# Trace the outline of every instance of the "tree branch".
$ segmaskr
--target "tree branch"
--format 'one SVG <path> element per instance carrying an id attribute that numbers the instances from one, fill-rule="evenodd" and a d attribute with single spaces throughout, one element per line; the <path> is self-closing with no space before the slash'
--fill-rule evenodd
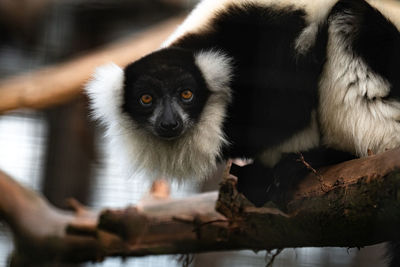
<path id="1" fill-rule="evenodd" d="M 383 153 L 360 159 L 353 160 L 318 170 L 319 175 L 323 177 L 324 186 L 322 188 L 320 179 L 313 173 L 303 180 L 287 205 L 287 213 L 279 214 L 277 210 L 270 207 L 254 208 L 242 195 L 237 193 L 234 182 L 230 179 L 222 185 L 218 202 L 218 210 L 227 216 L 228 220 L 235 220 L 249 242 L 255 246 L 269 249 L 291 247 L 318 247 L 327 246 L 360 247 L 386 241 L 400 239 L 398 228 L 400 221 L 400 206 L 398 190 L 400 189 L 400 148 Z"/>
<path id="2" fill-rule="evenodd" d="M 180 16 L 163 22 L 129 39 L 121 41 L 99 50 L 61 64 L 51 66 L 4 80 L 0 82 L 0 114 L 14 109 L 23 108 L 43 108 L 62 103 L 76 97 L 82 90 L 82 86 L 89 78 L 97 66 L 111 62 L 124 66 L 140 57 L 157 49 L 179 23 L 182 19 Z"/>
<path id="3" fill-rule="evenodd" d="M 377 243 L 400 237 L 397 230 L 400 222 L 400 209 L 397 192 L 400 188 L 400 148 L 380 154 L 343 163 L 317 171 L 323 176 L 325 186 L 323 191 L 318 180 L 313 173 L 303 181 L 296 191 L 292 199 L 287 205 L 287 212 L 282 212 L 271 203 L 259 208 L 254 207 L 244 196 L 236 191 L 236 179 L 230 176 L 223 181 L 219 192 L 206 193 L 179 200 L 169 199 L 163 192 L 159 198 L 147 198 L 136 206 L 120 210 L 106 210 L 98 214 L 90 211 L 75 202 L 71 203 L 76 212 L 66 212 L 53 207 L 37 194 L 20 186 L 4 174 L 0 172 L 0 210 L 3 219 L 9 223 L 16 238 L 17 250 L 13 260 L 14 266 L 23 266 L 28 262 L 42 262 L 58 260 L 64 262 L 79 262 L 91 260 L 100 260 L 108 256 L 135 256 L 186 253 L 221 250 L 244 249 L 267 249 L 312 246 L 335 246 L 358 247 Z M 160 184 L 152 188 L 160 188 L 164 192 L 169 191 Z"/>

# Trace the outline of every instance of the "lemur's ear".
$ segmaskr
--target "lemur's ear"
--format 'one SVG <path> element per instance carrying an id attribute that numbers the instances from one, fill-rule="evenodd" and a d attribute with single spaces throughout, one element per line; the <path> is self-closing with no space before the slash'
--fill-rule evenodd
<path id="1" fill-rule="evenodd" d="M 215 50 L 210 50 L 208 51 L 201 51 L 195 55 L 195 61 L 197 65 L 201 71 L 207 83 L 210 90 L 214 92 L 224 92 L 222 91 L 230 92 L 229 84 L 231 80 L 232 76 L 233 68 L 232 63 L 233 63 L 232 59 L 222 52 Z"/>
<path id="2" fill-rule="evenodd" d="M 120 108 L 122 104 L 124 75 L 124 72 L 122 68 L 111 62 L 110 64 L 104 65 L 97 68 L 92 76 L 91 80 L 86 84 L 85 89 L 89 97 L 91 104 L 92 112 L 92 116 L 104 123 L 112 121 L 117 121 L 116 119 L 120 112 L 119 112 L 118 108 Z"/>

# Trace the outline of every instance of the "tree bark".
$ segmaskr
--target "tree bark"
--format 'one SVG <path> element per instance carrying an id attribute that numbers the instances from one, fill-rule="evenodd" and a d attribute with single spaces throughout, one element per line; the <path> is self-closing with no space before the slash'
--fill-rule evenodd
<path id="1" fill-rule="evenodd" d="M 106 210 L 98 214 L 89 211 L 73 202 L 76 213 L 63 211 L 55 208 L 38 195 L 20 186 L 4 174 L 0 172 L 0 209 L 3 219 L 9 223 L 16 237 L 17 249 L 14 259 L 14 266 L 23 266 L 27 261 L 41 263 L 48 261 L 77 262 L 92 260 L 100 260 L 108 256 L 135 256 L 202 252 L 219 250 L 250 249 L 256 250 L 280 248 L 312 246 L 334 246 L 359 247 L 399 238 L 400 208 L 399 196 L 400 184 L 400 149 L 395 149 L 381 154 L 346 162 L 326 168 L 306 177 L 287 204 L 287 211 L 283 212 L 270 203 L 260 208 L 256 208 L 236 190 L 234 177 L 227 175 L 220 187 L 220 192 L 206 193 L 179 200 L 147 198 L 136 206 L 118 210 Z"/>

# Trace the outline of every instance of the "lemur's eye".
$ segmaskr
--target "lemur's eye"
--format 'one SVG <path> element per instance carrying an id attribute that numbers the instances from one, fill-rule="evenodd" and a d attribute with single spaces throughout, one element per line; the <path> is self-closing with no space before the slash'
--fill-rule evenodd
<path id="1" fill-rule="evenodd" d="M 188 90 L 185 90 L 181 92 L 181 98 L 185 101 L 189 101 L 193 98 L 193 94 L 192 91 Z"/>
<path id="2" fill-rule="evenodd" d="M 147 94 L 145 94 L 141 96 L 140 101 L 142 105 L 147 106 L 151 105 L 153 99 L 151 95 Z"/>

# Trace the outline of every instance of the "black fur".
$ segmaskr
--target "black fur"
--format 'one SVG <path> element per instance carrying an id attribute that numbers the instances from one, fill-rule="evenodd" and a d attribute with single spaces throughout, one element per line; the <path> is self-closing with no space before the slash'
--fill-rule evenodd
<path id="1" fill-rule="evenodd" d="M 168 47 L 155 52 L 129 65 L 125 70 L 122 112 L 129 115 L 140 128 L 149 128 L 149 117 L 159 116 L 161 122 L 156 124 L 169 129 L 167 135 L 180 136 L 173 128 L 180 123 L 173 108 L 182 91 L 189 89 L 194 92 L 193 102 L 180 101 L 177 109 L 189 117 L 190 127 L 201 120 L 205 105 L 214 93 L 207 83 L 204 74 L 195 61 L 198 52 L 211 50 L 219 51 L 233 59 L 231 88 L 233 100 L 227 94 L 217 99 L 225 104 L 229 102 L 222 128 L 228 142 L 223 143 L 220 160 L 235 158 L 249 158 L 255 160 L 252 164 L 242 167 L 232 166 L 232 173 L 238 176 L 238 190 L 258 207 L 271 199 L 283 209 L 300 180 L 310 172 L 300 157 L 315 169 L 351 159 L 355 156 L 309 141 L 315 146 L 296 154 L 297 147 L 286 149 L 289 153 L 281 155 L 279 162 L 263 162 L 262 154 L 279 146 L 310 126 L 314 114 L 321 117 L 324 113 L 318 114 L 319 84 L 329 83 L 322 90 L 336 87 L 331 80 L 321 76 L 327 57 L 327 51 L 344 51 L 345 55 L 330 55 L 329 59 L 342 56 L 344 60 L 357 59 L 355 70 L 350 66 L 337 66 L 355 72 L 364 67 L 358 60 L 363 61 L 368 68 L 365 79 L 377 75 L 385 79 L 390 85 L 390 93 L 381 99 L 383 104 L 396 105 L 400 102 L 388 102 L 400 96 L 400 34 L 398 29 L 378 11 L 363 0 L 339 0 L 328 13 L 327 17 L 318 22 L 316 36 L 305 36 L 312 39 L 306 49 L 296 50 L 296 41 L 308 26 L 305 11 L 299 7 L 260 6 L 255 3 L 239 5 L 232 0 L 230 5 L 214 15 L 205 27 L 184 34 Z M 391 262 L 390 267 L 400 266 L 400 241 L 389 244 Z M 139 98 L 144 94 L 152 95 L 153 101 L 151 105 L 142 105 Z M 332 49 L 327 50 L 329 37 L 336 38 L 330 45 L 339 45 L 338 50 Z M 348 82 L 347 86 L 357 83 L 362 75 L 356 77 L 356 81 L 345 81 L 338 78 L 335 82 Z M 209 164 L 219 153 L 208 153 L 213 156 L 204 165 Z M 188 144 L 182 148 L 193 155 L 189 149 L 193 148 Z M 334 36 L 327 36 L 335 26 Z M 328 140 L 320 132 L 320 140 Z M 161 102 L 163 109 L 155 109 Z M 339 134 L 331 138 L 339 138 L 344 135 Z M 188 165 L 181 164 L 182 169 Z M 172 162 L 172 166 L 180 163 Z M 173 106 L 169 101 L 175 101 Z M 345 147 L 350 151 L 354 149 Z"/>
<path id="2" fill-rule="evenodd" d="M 124 99 L 122 111 L 127 113 L 136 122 L 142 127 L 146 127 L 148 123 L 148 118 L 159 101 L 165 101 L 167 97 L 178 97 L 183 90 L 191 89 L 195 96 L 189 104 L 181 100 L 180 105 L 189 115 L 193 123 L 197 122 L 201 114 L 210 92 L 207 87 L 200 71 L 194 62 L 194 57 L 192 53 L 186 50 L 177 48 L 169 48 L 171 49 L 162 50 L 155 52 L 127 66 L 125 70 L 124 91 Z M 141 94 L 150 94 L 153 98 L 154 104 L 144 108 L 139 102 Z"/>
<path id="3" fill-rule="evenodd" d="M 261 206 L 270 199 L 276 204 L 279 205 L 282 210 L 286 209 L 285 203 L 290 199 L 292 192 L 300 181 L 311 171 L 305 164 L 306 163 L 313 167 L 312 168 L 317 169 L 321 167 L 335 164 L 356 158 L 348 153 L 327 148 L 319 147 L 300 153 L 290 153 L 284 154 L 279 162 L 272 168 L 266 167 L 255 159 L 253 164 L 242 167 L 237 166 L 233 164 L 231 169 L 231 173 L 238 177 L 238 190 L 244 194 L 254 205 Z M 240 177 L 245 177 L 245 179 L 240 179 Z M 304 162 L 300 158 L 303 157 Z"/>
<path id="4" fill-rule="evenodd" d="M 260 205 L 273 198 L 272 194 L 278 194 L 277 190 L 273 190 L 274 175 L 278 175 L 276 170 L 265 167 L 257 158 L 264 150 L 278 145 L 310 125 L 312 111 L 317 107 L 318 95 L 317 91 L 319 78 L 325 59 L 325 53 L 327 38 L 326 26 L 321 26 L 314 45 L 305 55 L 301 55 L 296 52 L 294 47 L 296 39 L 307 25 L 305 19 L 305 13 L 303 9 L 289 8 L 278 10 L 273 8 L 248 5 L 244 7 L 230 6 L 212 20 L 211 25 L 212 30 L 183 36 L 171 45 L 195 51 L 213 49 L 221 50 L 234 59 L 234 66 L 233 81 L 231 86 L 233 93 L 233 101 L 227 112 L 228 116 L 224 125 L 224 131 L 230 143 L 223 151 L 223 158 L 255 158 L 254 164 L 233 171 L 239 178 L 239 184 L 238 189 L 246 195 L 255 205 Z M 284 185 L 293 186 L 294 182 L 282 183 L 281 190 L 287 191 Z M 271 189 L 267 195 L 267 188 Z"/>
<path id="5" fill-rule="evenodd" d="M 199 70 L 194 63 L 194 53 L 211 49 L 220 50 L 233 59 L 233 79 L 231 85 L 233 100 L 226 111 L 227 117 L 224 122 L 223 129 L 230 145 L 223 147 L 222 159 L 235 158 L 253 158 L 255 163 L 242 168 L 233 167 L 232 171 L 239 176 L 239 190 L 258 206 L 269 200 L 286 200 L 301 178 L 310 171 L 298 160 L 299 154 L 285 154 L 276 166 L 269 168 L 262 164 L 258 157 L 265 150 L 279 145 L 310 125 L 313 111 L 318 107 L 318 85 L 326 57 L 329 23 L 337 16 L 349 16 L 343 22 L 347 30 L 342 33 L 349 40 L 347 49 L 356 56 L 363 58 L 370 68 L 390 81 L 393 89 L 388 97 L 399 95 L 400 73 L 398 68 L 400 40 L 398 30 L 376 10 L 363 0 L 340 0 L 332 9 L 326 21 L 320 23 L 314 44 L 303 54 L 295 51 L 295 41 L 307 26 L 305 10 L 295 7 L 280 8 L 262 7 L 252 4 L 239 7 L 233 4 L 217 14 L 202 31 L 186 34 L 175 41 L 168 47 L 130 65 L 126 70 L 125 90 L 123 110 L 129 114 L 141 114 L 131 100 L 139 98 L 135 92 L 149 89 L 149 81 L 154 94 L 163 93 L 163 84 L 152 83 L 154 79 L 158 81 L 172 81 L 171 77 L 190 77 L 181 84 L 189 82 L 200 95 L 199 102 L 188 109 L 193 118 L 199 118 L 209 94 L 208 90 L 200 90 L 207 87 Z M 352 157 L 346 153 L 334 152 L 334 148 L 326 148 L 322 146 L 302 152 L 306 160 L 315 168 L 344 161 Z M 148 80 L 137 80 L 136 73 L 144 73 L 154 77 Z M 173 85 L 179 88 L 180 81 Z M 143 113 L 143 120 L 147 114 Z"/>
<path id="6" fill-rule="evenodd" d="M 347 39 L 349 40 L 351 52 L 364 59 L 367 64 L 372 70 L 388 80 L 391 85 L 391 90 L 387 98 L 400 98 L 400 70 L 399 66 L 400 58 L 400 34 L 398 29 L 386 18 L 377 10 L 363 0 L 340 0 L 332 9 L 330 17 L 348 15 L 349 19 L 344 21 L 347 29 L 352 29 L 348 34 Z"/>
<path id="7" fill-rule="evenodd" d="M 360 57 L 365 61 L 372 71 L 382 76 L 390 83 L 391 89 L 388 95 L 383 98 L 388 99 L 395 98 L 400 99 L 400 70 L 399 66 L 400 58 L 400 34 L 398 29 L 377 10 L 372 7 L 366 2 L 362 0 L 340 0 L 333 8 L 329 17 L 348 15 L 350 19 L 344 20 L 346 28 L 351 29 L 347 34 L 346 38 L 351 44 L 349 48 L 351 52 Z M 387 249 L 387 253 L 388 267 L 400 267 L 400 241 L 388 242 Z"/>
<path id="8" fill-rule="evenodd" d="M 220 49 L 234 58 L 234 79 L 231 87 L 233 92 L 234 100 L 227 113 L 229 116 L 224 126 L 224 131 L 232 145 L 225 148 L 224 157 L 242 157 L 253 158 L 266 148 L 277 145 L 309 125 L 312 111 L 315 107 L 317 102 L 317 84 L 324 57 L 324 50 L 313 50 L 313 54 L 297 57 L 294 48 L 294 41 L 306 25 L 304 11 L 300 9 L 277 10 L 270 8 L 249 5 L 244 8 L 230 7 L 213 19 L 210 32 L 202 32 L 198 34 L 188 34 L 171 45 L 187 48 L 193 51 L 212 49 Z"/>
<path id="9" fill-rule="evenodd" d="M 386 248 L 386 256 L 385 254 L 388 263 L 388 267 L 399 267 L 400 265 L 400 241 L 395 241 L 387 243 Z"/>

